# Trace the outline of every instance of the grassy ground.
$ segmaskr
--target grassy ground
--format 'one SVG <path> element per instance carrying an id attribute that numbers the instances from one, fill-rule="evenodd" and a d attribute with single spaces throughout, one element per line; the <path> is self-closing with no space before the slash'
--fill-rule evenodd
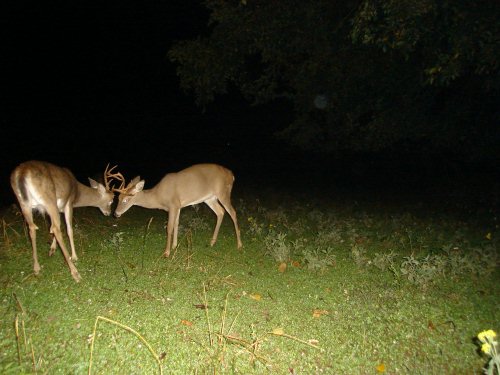
<path id="1" fill-rule="evenodd" d="M 206 207 L 186 208 L 181 212 L 180 245 L 168 260 L 161 257 L 165 242 L 165 212 L 135 208 L 119 219 L 102 217 L 96 209 L 75 209 L 75 237 L 79 259 L 77 266 L 83 281 L 75 284 L 60 252 L 49 258 L 48 224 L 38 215 L 41 274 L 37 278 L 32 274 L 31 247 L 21 218 L 14 206 L 2 212 L 3 234 L 0 245 L 0 373 L 84 374 L 91 368 L 93 374 L 210 373 L 351 374 L 480 374 L 487 359 L 480 355 L 474 337 L 484 329 L 500 330 L 498 247 L 498 227 L 493 213 L 486 211 L 449 210 L 420 204 L 368 205 L 358 200 L 316 201 L 280 196 L 266 202 L 250 197 L 233 200 L 239 215 L 244 248 L 238 251 L 231 221 L 226 217 L 216 246 L 208 247 L 215 218 Z"/>

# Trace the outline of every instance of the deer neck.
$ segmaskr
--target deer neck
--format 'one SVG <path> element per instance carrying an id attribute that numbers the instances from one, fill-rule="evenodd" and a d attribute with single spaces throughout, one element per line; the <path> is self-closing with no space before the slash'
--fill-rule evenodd
<path id="1" fill-rule="evenodd" d="M 143 190 L 137 193 L 135 197 L 135 201 L 134 204 L 141 207 L 152 209 L 157 209 L 162 208 L 162 204 L 159 202 L 158 195 L 155 189 L 153 188 L 154 189 Z"/>
<path id="2" fill-rule="evenodd" d="M 90 206 L 95 207 L 98 205 L 99 200 L 99 196 L 96 190 L 81 183 L 77 181 L 77 193 L 75 201 L 73 206 L 76 207 Z"/>

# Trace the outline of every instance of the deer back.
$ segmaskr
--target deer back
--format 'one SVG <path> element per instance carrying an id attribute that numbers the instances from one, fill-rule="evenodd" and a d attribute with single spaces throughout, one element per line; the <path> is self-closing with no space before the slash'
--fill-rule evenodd
<path id="1" fill-rule="evenodd" d="M 11 175 L 11 184 L 14 191 L 22 203 L 41 210 L 49 205 L 56 203 L 59 211 L 62 211 L 67 204 L 71 203 L 75 200 L 78 188 L 76 179 L 70 170 L 66 168 L 60 167 L 47 162 L 37 161 L 28 161 L 21 164 L 15 168 Z"/>
<path id="2" fill-rule="evenodd" d="M 210 198 L 227 194 L 231 190 L 234 179 L 232 172 L 222 166 L 214 164 L 196 164 L 181 171 L 167 174 L 155 187 L 156 195 L 161 197 L 163 203 L 172 203 L 182 207 L 203 202 Z"/>

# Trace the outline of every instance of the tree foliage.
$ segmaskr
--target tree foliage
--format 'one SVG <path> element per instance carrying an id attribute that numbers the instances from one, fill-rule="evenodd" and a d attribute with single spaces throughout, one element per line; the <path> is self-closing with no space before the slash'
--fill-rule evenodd
<path id="1" fill-rule="evenodd" d="M 351 150 L 375 150 L 395 148 L 474 154 L 495 153 L 494 143 L 498 138 L 499 45 L 499 15 L 500 3 L 491 1 L 393 0 L 239 0 L 208 0 L 204 2 L 210 13 L 208 35 L 176 43 L 169 52 L 170 59 L 177 64 L 177 71 L 182 89 L 194 94 L 199 105 L 204 106 L 235 87 L 254 105 L 285 99 L 294 105 L 295 120 L 280 133 L 294 144 L 304 148 L 322 151 Z"/>

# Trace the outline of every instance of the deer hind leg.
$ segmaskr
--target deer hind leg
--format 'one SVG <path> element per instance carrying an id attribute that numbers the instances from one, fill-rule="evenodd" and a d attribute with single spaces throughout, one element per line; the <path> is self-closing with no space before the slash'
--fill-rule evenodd
<path id="1" fill-rule="evenodd" d="M 237 240 L 237 247 L 240 248 L 242 247 L 242 243 L 241 239 L 240 230 L 238 225 L 236 212 L 234 208 L 231 203 L 231 201 L 229 197 L 221 197 L 219 199 L 222 204 L 226 210 L 229 214 L 233 222 Z"/>
<path id="2" fill-rule="evenodd" d="M 212 210 L 216 215 L 217 216 L 217 220 L 212 239 L 211 240 L 210 245 L 212 246 L 216 243 L 221 224 L 225 213 L 224 208 L 218 203 L 217 198 L 213 198 L 204 202 L 212 209 Z"/>
<path id="3" fill-rule="evenodd" d="M 34 275 L 38 275 L 41 269 L 38 260 L 37 254 L 36 233 L 38 229 L 36 225 L 33 220 L 33 214 L 31 208 L 26 208 L 22 207 L 22 212 L 29 229 L 29 233 L 32 247 L 33 265 Z"/>
<path id="4" fill-rule="evenodd" d="M 53 238 L 50 248 L 49 252 L 49 256 L 52 256 L 55 252 L 57 245 L 57 240 L 55 236 L 53 236 Z"/>
<path id="5" fill-rule="evenodd" d="M 51 236 L 53 237 L 49 252 L 49 256 L 53 256 L 54 252 L 55 253 L 57 246 L 57 240 L 55 236 L 53 235 Z"/>
<path id="6" fill-rule="evenodd" d="M 60 217 L 59 213 L 57 209 L 53 209 L 47 212 L 51 219 L 51 226 L 50 231 L 55 237 L 62 251 L 69 268 L 72 276 L 75 281 L 78 282 L 82 279 L 81 278 L 78 271 L 74 265 L 69 255 L 62 235 Z"/>

